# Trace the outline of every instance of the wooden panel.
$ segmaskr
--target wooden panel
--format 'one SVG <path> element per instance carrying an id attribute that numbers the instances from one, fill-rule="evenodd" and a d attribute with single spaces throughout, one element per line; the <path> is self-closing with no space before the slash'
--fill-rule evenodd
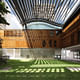
<path id="1" fill-rule="evenodd" d="M 20 37 L 18 32 L 21 30 L 6 30 L 4 31 L 3 32 L 0 36 L 2 35 L 3 37 L 2 36 L 3 41 L 2 44 L 2 48 L 54 48 L 54 47 L 58 48 L 59 47 L 59 43 L 58 38 L 60 40 L 58 36 L 56 36 L 56 30 L 26 30 L 25 34 L 24 31 L 21 31 L 20 34 Z M 56 41 L 56 46 L 54 46 L 55 43 L 54 42 Z M 46 43 L 43 42 L 44 40 L 45 42 Z"/>
<path id="2" fill-rule="evenodd" d="M 80 44 L 78 41 L 78 32 L 80 31 L 80 14 L 63 30 L 63 33 L 61 34 L 62 35 L 62 43 L 63 45 L 62 45 L 63 49 L 64 47 L 74 46 L 74 45 L 77 45 Z M 69 28 L 67 29 L 67 27 Z M 69 26 L 69 27 L 68 27 Z"/>

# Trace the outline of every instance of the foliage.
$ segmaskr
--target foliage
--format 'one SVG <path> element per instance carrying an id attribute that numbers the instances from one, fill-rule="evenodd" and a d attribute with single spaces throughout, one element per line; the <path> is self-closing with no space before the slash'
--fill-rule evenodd
<path id="1" fill-rule="evenodd" d="M 3 15 L 9 13 L 9 12 L 5 6 L 5 3 L 0 0 L 0 22 L 1 24 L 5 24 L 9 25 L 9 24 L 5 19 L 3 16 L 5 16 Z"/>

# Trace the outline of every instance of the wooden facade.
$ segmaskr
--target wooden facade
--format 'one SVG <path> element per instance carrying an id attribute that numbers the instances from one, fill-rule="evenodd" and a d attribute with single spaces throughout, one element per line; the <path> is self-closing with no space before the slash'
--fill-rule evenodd
<path id="1" fill-rule="evenodd" d="M 76 45 L 80 44 L 80 13 L 71 23 L 62 30 L 62 34 L 61 32 L 58 36 L 57 34 L 57 30 L 0 30 L 0 47 L 3 48 L 63 48 Z"/>
<path id="2" fill-rule="evenodd" d="M 3 48 L 59 48 L 58 36 L 57 38 L 56 34 L 57 36 L 57 31 L 55 30 L 3 30 L 5 31 L 1 30 L 0 31 L 0 37 L 2 41 L 0 42 L 2 43 L 1 46 Z"/>
<path id="3" fill-rule="evenodd" d="M 66 47 L 72 46 L 80 44 L 80 14 L 67 26 L 66 27 L 63 31 L 61 35 L 62 46 L 63 48 Z"/>

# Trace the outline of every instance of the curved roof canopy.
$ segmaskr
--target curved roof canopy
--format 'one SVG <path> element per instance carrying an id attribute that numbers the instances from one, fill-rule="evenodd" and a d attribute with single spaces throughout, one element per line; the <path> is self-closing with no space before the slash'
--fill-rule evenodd
<path id="1" fill-rule="evenodd" d="M 51 24 L 55 26 L 62 27 L 67 20 L 77 8 L 80 4 L 80 0 L 6 0 L 10 7 L 12 9 L 19 19 L 21 23 L 21 24 L 26 25 L 27 23 L 34 22 L 46 22 Z"/>
<path id="2" fill-rule="evenodd" d="M 52 29 L 56 30 L 61 29 L 63 28 L 53 25 L 43 22 L 32 22 L 27 24 L 27 29 L 50 29 L 48 30 Z"/>

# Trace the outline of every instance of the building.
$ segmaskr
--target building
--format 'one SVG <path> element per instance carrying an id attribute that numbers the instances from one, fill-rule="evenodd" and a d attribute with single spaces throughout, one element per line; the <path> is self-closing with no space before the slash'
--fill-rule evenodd
<path id="1" fill-rule="evenodd" d="M 1 46 L 2 48 L 6 48 L 6 51 L 3 50 L 3 55 L 7 54 L 5 55 L 14 56 L 10 58 L 18 58 L 37 59 L 37 58 L 40 59 L 44 58 L 45 59 L 52 59 L 56 58 L 70 60 L 80 60 L 80 0 L 72 0 L 74 1 L 68 0 L 48 0 L 27 0 L 23 1 L 13 0 L 6 0 L 9 5 L 13 10 L 18 18 L 19 18 L 20 22 L 23 26 L 24 29 L 22 30 L 1 30 L 0 32 L 2 41 Z M 41 26 L 40 25 L 39 22 L 42 22 L 47 23 L 51 25 L 44 24 L 47 25 L 45 28 Z M 27 25 L 31 24 L 35 26 L 36 23 L 37 28 L 33 29 L 33 26 L 29 26 Z M 44 23 L 41 23 L 41 24 L 42 25 Z M 41 29 L 40 27 L 41 27 L 43 28 Z"/>

